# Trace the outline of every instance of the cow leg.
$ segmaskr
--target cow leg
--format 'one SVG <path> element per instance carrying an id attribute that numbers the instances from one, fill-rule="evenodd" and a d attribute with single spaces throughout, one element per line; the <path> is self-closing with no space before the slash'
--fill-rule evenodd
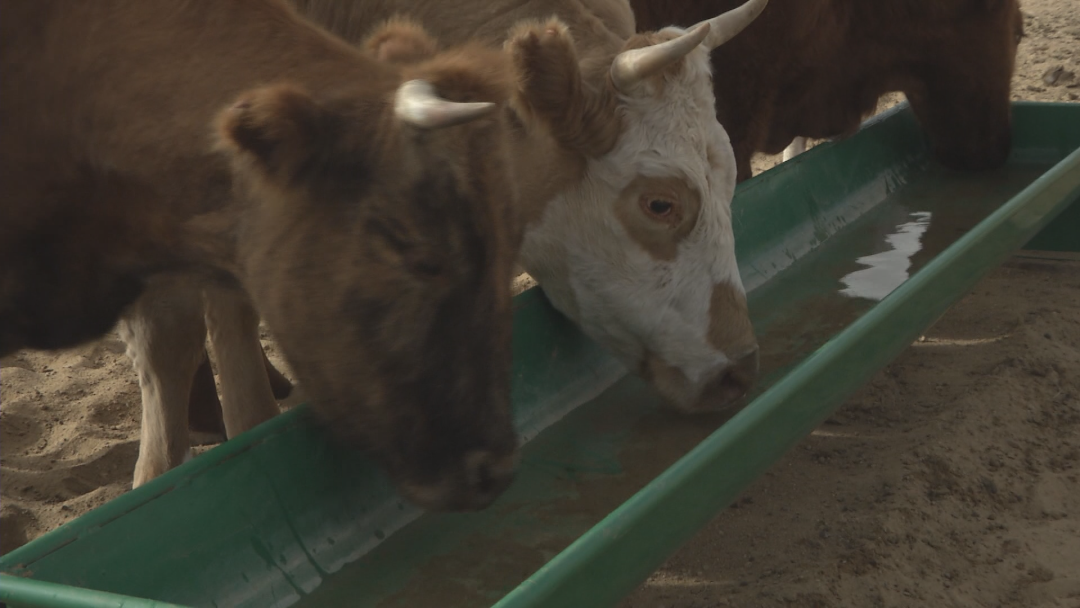
<path id="1" fill-rule="evenodd" d="M 258 331 L 259 319 L 246 294 L 241 291 L 214 287 L 205 292 L 205 317 L 218 368 L 222 397 L 222 407 L 227 435 L 231 438 L 268 420 L 280 412 L 268 378 L 268 370 Z"/>
<path id="2" fill-rule="evenodd" d="M 193 445 L 202 445 L 219 443 L 225 440 L 226 436 L 221 404 L 218 397 L 215 381 L 208 354 L 204 352 L 204 359 L 196 371 L 191 390 L 188 411 L 188 424 Z"/>
<path id="3" fill-rule="evenodd" d="M 133 304 L 119 325 L 119 333 L 127 345 L 127 352 L 138 374 L 142 397 L 143 411 L 139 453 L 134 475 L 133 488 L 142 485 L 190 458 L 190 443 L 187 417 L 192 378 L 202 361 L 206 336 L 200 287 L 191 281 L 172 277 L 151 281 L 145 293 Z"/>
<path id="4" fill-rule="evenodd" d="M 189 409 L 189 428 L 193 445 L 203 445 L 223 442 L 226 438 L 226 430 L 222 410 L 208 354 L 199 367 L 193 380 Z M 291 393 L 293 388 L 292 384 L 269 360 L 263 352 L 263 362 L 273 396 L 276 400 L 286 399 Z"/>
<path id="5" fill-rule="evenodd" d="M 292 393 L 293 385 L 280 371 L 276 369 L 266 356 L 264 350 L 263 355 L 263 362 L 269 381 L 273 396 L 278 400 L 286 399 Z"/>
<path id="6" fill-rule="evenodd" d="M 782 160 L 785 162 L 806 151 L 806 137 L 795 137 L 791 143 L 783 150 Z"/>

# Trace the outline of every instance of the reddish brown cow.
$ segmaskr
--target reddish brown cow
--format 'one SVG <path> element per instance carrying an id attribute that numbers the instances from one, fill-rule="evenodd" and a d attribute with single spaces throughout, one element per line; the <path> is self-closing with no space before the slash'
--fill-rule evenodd
<path id="1" fill-rule="evenodd" d="M 751 177 L 750 159 L 754 152 L 779 153 L 796 137 L 828 138 L 853 133 L 884 92 L 903 91 L 928 135 L 937 157 L 947 166 L 960 169 L 987 169 L 1002 165 L 1010 149 L 1010 84 L 1017 45 L 1022 35 L 1022 18 L 1017 0 L 772 0 L 759 18 L 741 35 L 712 52 L 717 116 L 729 134 L 736 156 L 740 181 Z M 739 5 L 741 0 L 631 0 L 639 32 L 673 23 L 685 25 Z"/>
<path id="2" fill-rule="evenodd" d="M 505 109 L 519 80 L 504 52 L 474 46 L 438 53 L 417 27 L 391 33 L 384 56 L 408 51 L 409 66 L 376 61 L 312 25 L 277 0 L 96 0 L 89 2 L 6 0 L 0 10 L 0 184 L 0 356 L 19 348 L 61 348 L 100 336 L 123 314 L 137 365 L 179 366 L 193 374 L 204 337 L 188 331 L 188 302 L 206 289 L 254 301 L 313 400 L 313 406 L 342 438 L 364 446 L 386 467 L 406 496 L 431 509 L 476 509 L 489 504 L 511 481 L 517 445 L 509 410 L 511 300 L 506 288 L 521 239 Z M 167 470 L 187 454 L 186 412 L 145 410 L 139 467 Z M 147 383 L 143 393 L 175 390 L 160 383 Z M 142 361 L 152 351 L 166 360 Z"/>
<path id="3" fill-rule="evenodd" d="M 728 206 L 735 182 L 735 161 L 726 135 L 715 118 L 708 51 L 736 37 L 765 8 L 766 0 L 752 0 L 730 12 L 714 15 L 688 31 L 675 28 L 634 36 L 634 16 L 626 0 L 469 0 L 472 5 L 404 0 L 293 0 L 309 18 L 350 42 L 360 42 L 376 24 L 399 13 L 419 21 L 443 41 L 459 43 L 470 39 L 496 47 L 510 47 L 531 74 L 550 72 L 522 97 L 519 155 L 531 169 L 519 179 L 522 206 L 530 216 L 520 263 L 539 282 L 554 305 L 659 390 L 667 405 L 686 412 L 708 411 L 734 404 L 755 380 L 757 368 L 757 347 L 735 258 Z M 243 409 L 277 412 L 272 398 L 251 399 L 254 393 L 269 394 L 265 382 L 246 383 L 262 372 L 261 354 L 240 344 L 257 344 L 257 334 L 244 341 L 230 342 L 247 363 L 219 352 L 226 342 L 212 337 L 216 360 L 236 366 L 220 373 L 228 434 L 245 426 L 229 424 L 228 412 Z M 527 48 L 564 50 L 562 62 L 532 60 L 520 54 Z M 213 395 L 204 367 L 200 395 Z M 539 36 L 528 31 L 554 16 L 561 22 L 548 22 Z M 550 114 L 560 118 L 544 127 L 535 119 Z M 227 387 L 240 381 L 249 389 L 232 393 Z M 252 405 L 236 409 L 229 402 Z"/>

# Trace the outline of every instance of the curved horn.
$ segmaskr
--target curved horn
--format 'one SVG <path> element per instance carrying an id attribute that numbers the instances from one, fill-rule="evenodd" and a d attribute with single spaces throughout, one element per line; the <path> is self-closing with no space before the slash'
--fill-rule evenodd
<path id="1" fill-rule="evenodd" d="M 701 44 L 709 33 L 712 24 L 703 22 L 680 36 L 652 46 L 624 51 L 615 57 L 610 70 L 611 77 L 616 89 L 624 93 L 629 92 L 635 84 L 684 57 Z"/>
<path id="2" fill-rule="evenodd" d="M 431 84 L 422 80 L 410 80 L 400 85 L 395 95 L 394 108 L 395 115 L 402 121 L 422 129 L 436 129 L 465 123 L 491 113 L 497 105 L 490 102 L 452 102 L 438 96 Z"/>
<path id="3" fill-rule="evenodd" d="M 744 4 L 711 19 L 701 22 L 701 24 L 709 23 L 712 27 L 710 34 L 704 42 L 705 46 L 711 50 L 716 48 L 728 41 L 740 32 L 758 17 L 768 3 L 768 0 L 750 0 Z"/>

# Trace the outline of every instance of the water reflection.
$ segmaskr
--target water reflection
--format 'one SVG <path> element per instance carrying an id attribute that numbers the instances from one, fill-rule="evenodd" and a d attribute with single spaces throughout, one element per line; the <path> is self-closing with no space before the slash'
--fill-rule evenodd
<path id="1" fill-rule="evenodd" d="M 922 248 L 921 238 L 929 226 L 932 214 L 928 212 L 912 212 L 907 215 L 912 220 L 896 226 L 896 231 L 885 236 L 885 241 L 892 249 L 859 258 L 855 261 L 867 268 L 850 273 L 839 280 L 846 286 L 839 293 L 851 297 L 880 301 L 907 280 L 912 263 L 910 258 Z"/>

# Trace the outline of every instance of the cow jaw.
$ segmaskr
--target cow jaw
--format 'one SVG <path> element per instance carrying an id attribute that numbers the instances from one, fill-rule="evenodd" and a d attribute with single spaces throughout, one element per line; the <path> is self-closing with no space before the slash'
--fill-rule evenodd
<path id="1" fill-rule="evenodd" d="M 527 233 L 521 259 L 526 269 L 538 280 L 555 306 L 577 322 L 588 335 L 610 349 L 627 367 L 648 379 L 671 406 L 687 412 L 720 409 L 740 397 L 752 383 L 757 367 L 757 346 L 746 310 L 745 295 L 736 264 L 730 210 L 735 181 L 735 158 L 726 134 L 715 118 L 707 49 L 698 46 L 677 67 L 646 79 L 631 93 L 618 96 L 624 130 L 613 149 L 601 157 L 588 159 L 583 181 L 556 198 Z M 675 37 L 679 29 L 659 33 Z"/>

